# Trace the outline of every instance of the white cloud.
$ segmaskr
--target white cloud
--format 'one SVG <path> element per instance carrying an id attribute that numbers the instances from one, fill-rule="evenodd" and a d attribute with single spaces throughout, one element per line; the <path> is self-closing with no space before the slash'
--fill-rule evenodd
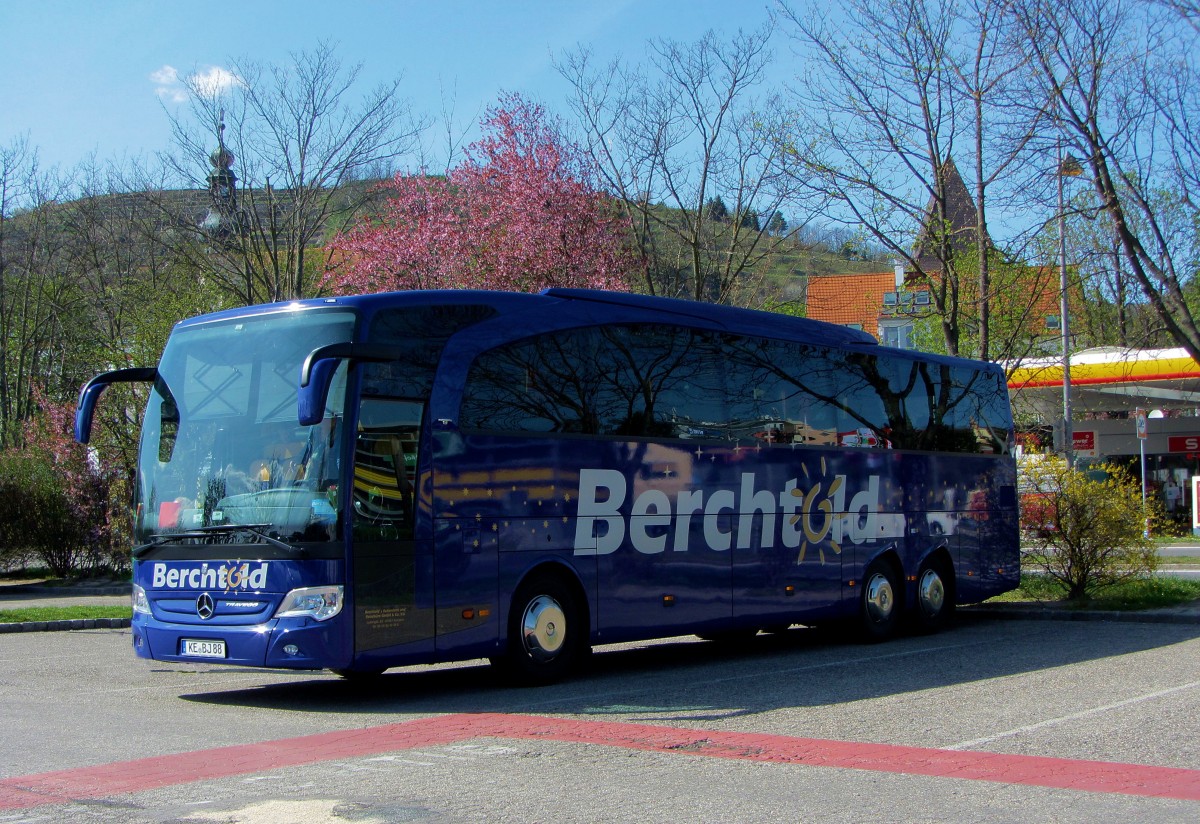
<path id="1" fill-rule="evenodd" d="M 148 76 L 155 85 L 155 92 L 159 97 L 171 102 L 182 103 L 187 99 L 187 93 L 179 77 L 178 71 L 174 67 L 164 64 L 161 68 L 157 69 Z"/>
<path id="2" fill-rule="evenodd" d="M 212 98 L 220 95 L 235 86 L 242 85 L 242 81 L 233 73 L 219 66 L 211 66 L 201 71 L 193 72 L 187 79 L 188 84 L 203 96 Z"/>
<path id="3" fill-rule="evenodd" d="M 222 94 L 231 88 L 242 84 L 241 80 L 233 73 L 219 66 L 210 66 L 182 77 L 177 69 L 167 63 L 149 75 L 151 82 L 155 84 L 155 92 L 161 98 L 174 103 L 186 102 L 190 88 L 203 97 L 213 98 Z"/>
<path id="4" fill-rule="evenodd" d="M 171 66 L 166 64 L 159 69 L 151 73 L 150 79 L 157 84 L 166 85 L 177 83 L 179 79 L 177 70 Z"/>

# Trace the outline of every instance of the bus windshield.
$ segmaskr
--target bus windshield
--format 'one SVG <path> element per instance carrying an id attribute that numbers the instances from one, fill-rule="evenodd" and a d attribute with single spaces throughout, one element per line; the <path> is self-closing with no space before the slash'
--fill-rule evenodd
<path id="1" fill-rule="evenodd" d="M 174 332 L 164 351 L 147 408 L 140 448 L 135 539 L 143 543 L 165 535 L 233 531 L 239 524 L 270 538 L 286 541 L 332 541 L 336 536 L 340 447 L 343 431 L 346 366 L 336 372 L 321 423 L 305 427 L 297 424 L 297 380 L 303 360 L 316 347 L 351 340 L 356 315 L 343 311 L 306 310 L 274 313 L 182 327 Z"/>

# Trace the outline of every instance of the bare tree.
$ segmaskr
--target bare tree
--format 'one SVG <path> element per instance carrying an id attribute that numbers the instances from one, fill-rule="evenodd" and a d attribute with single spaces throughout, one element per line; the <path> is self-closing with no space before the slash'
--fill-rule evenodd
<path id="1" fill-rule="evenodd" d="M 1079 272 L 1080 300 L 1072 310 L 1071 325 L 1085 341 L 1125 348 L 1151 348 L 1175 345 L 1130 278 L 1122 251 L 1106 220 L 1074 220 L 1067 224 L 1066 244 L 1073 271 Z M 1087 208 L 1083 213 L 1094 212 L 1093 208 Z"/>
<path id="2" fill-rule="evenodd" d="M 34 411 L 34 384 L 51 384 L 65 357 L 64 341 L 74 327 L 63 320 L 73 300 L 74 287 L 65 263 L 68 238 L 61 227 L 62 204 L 69 189 L 69 181 L 55 170 L 42 170 L 36 151 L 23 137 L 0 149 L 0 448 L 20 443 L 22 422 Z"/>
<path id="3" fill-rule="evenodd" d="M 800 53 L 809 60 L 793 91 L 800 119 L 787 137 L 797 180 L 811 192 L 829 200 L 833 219 L 864 229 L 904 265 L 911 277 L 928 285 L 947 352 L 958 354 L 969 331 L 977 335 L 978 355 L 992 357 L 993 251 L 986 209 L 993 186 L 1005 178 L 1032 129 L 1007 107 L 1007 91 L 1021 63 L 999 31 L 1001 3 L 988 0 L 925 2 L 919 0 L 853 0 L 835 20 L 818 8 L 803 14 L 781 4 L 781 14 Z M 955 157 L 969 164 L 970 189 L 959 172 Z M 1002 340 L 1004 350 L 1017 342 Z"/>
<path id="4" fill-rule="evenodd" d="M 1023 159 L 1024 150 L 1036 133 L 1038 116 L 1028 117 L 1026 108 L 1013 102 L 1014 80 L 1024 67 L 1023 57 L 1004 34 L 1004 10 L 1007 0 L 965 0 L 956 11 L 963 46 L 951 60 L 960 94 L 970 101 L 972 191 L 976 206 L 975 253 L 978 269 L 977 313 L 978 319 L 978 358 L 988 360 L 992 353 L 992 306 L 1001 296 L 993 289 L 991 265 L 994 255 L 987 220 L 987 209 L 993 184 L 1011 174 L 1015 165 Z M 997 350 L 1008 357 L 1020 354 L 1027 337 L 1016 332 L 1029 327 L 1023 322 L 1008 325 L 1009 335 L 1001 337 Z"/>
<path id="5" fill-rule="evenodd" d="M 831 218 L 866 231 L 905 264 L 905 269 L 928 279 L 948 351 L 957 354 L 959 335 L 959 286 L 949 225 L 946 166 L 964 129 L 953 102 L 951 69 L 944 45 L 949 39 L 950 20 L 945 15 L 934 21 L 903 0 L 878 4 L 853 0 L 844 18 L 855 21 L 853 36 L 847 36 L 842 18 L 834 22 L 823 9 L 811 9 L 802 14 L 784 5 L 780 11 L 799 50 L 809 58 L 793 92 L 800 118 L 788 139 L 796 177 L 805 187 L 831 201 Z M 921 252 L 914 243 L 920 231 L 926 233 Z M 931 268 L 922 250 L 934 260 Z"/>
<path id="6" fill-rule="evenodd" d="M 1200 147 L 1197 124 L 1200 113 L 1200 79 L 1195 62 L 1198 40 L 1196 28 L 1177 25 L 1188 16 L 1187 4 L 1151 4 L 1119 0 L 1027 0 L 1009 5 L 1017 30 L 1017 41 L 1027 50 L 1034 82 L 1053 118 L 1048 141 L 1065 140 L 1068 149 L 1080 154 L 1101 216 L 1131 275 L 1157 318 L 1175 342 L 1200 359 L 1200 333 L 1192 307 L 1200 248 L 1195 229 L 1200 212 L 1195 196 L 1200 180 Z"/>
<path id="7" fill-rule="evenodd" d="M 131 174 L 114 163 L 101 164 L 91 161 L 75 169 L 77 196 L 59 208 L 59 222 L 68 239 L 63 255 L 63 265 L 70 274 L 74 304 L 69 308 L 77 321 L 71 325 L 70 351 L 63 361 L 61 393 L 68 400 L 98 370 L 157 362 L 173 324 L 180 318 L 233 305 L 233 301 L 222 293 L 205 268 L 197 268 L 188 254 L 180 254 L 181 233 L 175 221 L 166 220 L 158 199 L 162 191 L 126 191 L 121 187 Z M 116 463 L 133 470 L 140 414 L 145 404 L 145 388 L 135 384 L 114 387 L 114 399 L 102 405 L 102 427 L 106 453 L 120 456 Z"/>
<path id="8" fill-rule="evenodd" d="M 755 302 L 761 267 L 787 236 L 769 232 L 767 219 L 789 201 L 791 182 L 785 174 L 777 134 L 786 117 L 778 96 L 763 93 L 770 64 L 769 28 L 754 33 L 740 33 L 726 44 L 710 32 L 692 44 L 661 40 L 650 43 L 650 58 L 646 66 L 628 66 L 619 61 L 598 67 L 592 53 L 582 48 L 563 57 L 556 67 L 573 86 L 571 104 L 584 132 L 583 142 L 599 168 L 605 186 L 619 201 L 645 262 L 645 289 L 650 292 L 721 302 Z M 724 219 L 705 207 L 718 198 L 728 207 Z"/>
<path id="9" fill-rule="evenodd" d="M 1165 7 L 1174 11 L 1184 20 L 1194 27 L 1200 29 L 1200 3 L 1195 0 L 1154 0 Z"/>
<path id="10" fill-rule="evenodd" d="M 185 79 L 190 105 L 184 114 L 169 113 L 178 153 L 167 160 L 184 179 L 202 178 L 211 190 L 240 177 L 234 196 L 214 205 L 195 249 L 220 268 L 214 274 L 229 292 L 245 303 L 296 298 L 312 294 L 322 260 L 311 259 L 322 239 L 346 225 L 371 192 L 368 185 L 347 186 L 368 172 L 392 167 L 393 160 L 416 148 L 420 125 L 412 119 L 406 102 L 400 98 L 400 78 L 381 84 L 356 101 L 353 96 L 362 65 L 344 67 L 331 44 L 323 43 L 313 50 L 295 53 L 288 65 L 261 65 L 247 58 L 232 62 L 229 87 L 216 89 L 208 77 L 195 74 Z"/>

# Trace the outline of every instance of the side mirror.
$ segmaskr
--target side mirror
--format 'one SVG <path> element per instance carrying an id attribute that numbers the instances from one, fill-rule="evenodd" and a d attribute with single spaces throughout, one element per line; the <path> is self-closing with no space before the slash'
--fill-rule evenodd
<path id="1" fill-rule="evenodd" d="M 100 374 L 88 381 L 80 391 L 77 407 L 75 426 L 75 438 L 78 442 L 86 444 L 90 439 L 95 407 L 102 392 L 111 384 L 122 382 L 150 382 L 156 379 L 158 370 L 154 367 L 138 367 L 111 371 Z"/>
<path id="2" fill-rule="evenodd" d="M 315 349 L 306 358 L 301 368 L 297 399 L 299 425 L 305 426 L 315 425 L 323 419 L 328 394 L 334 373 L 341 360 L 376 362 L 390 362 L 396 360 L 397 351 L 393 348 L 379 345 L 346 343 L 334 343 Z"/>

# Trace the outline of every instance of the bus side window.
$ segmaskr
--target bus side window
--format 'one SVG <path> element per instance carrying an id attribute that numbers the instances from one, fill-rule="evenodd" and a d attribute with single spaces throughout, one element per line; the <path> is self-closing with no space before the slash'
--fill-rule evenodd
<path id="1" fill-rule="evenodd" d="M 362 538 L 394 538 L 411 536 L 414 510 L 414 489 L 422 405 L 416 402 L 366 398 L 361 403 L 355 450 L 353 502 L 355 534 Z"/>

